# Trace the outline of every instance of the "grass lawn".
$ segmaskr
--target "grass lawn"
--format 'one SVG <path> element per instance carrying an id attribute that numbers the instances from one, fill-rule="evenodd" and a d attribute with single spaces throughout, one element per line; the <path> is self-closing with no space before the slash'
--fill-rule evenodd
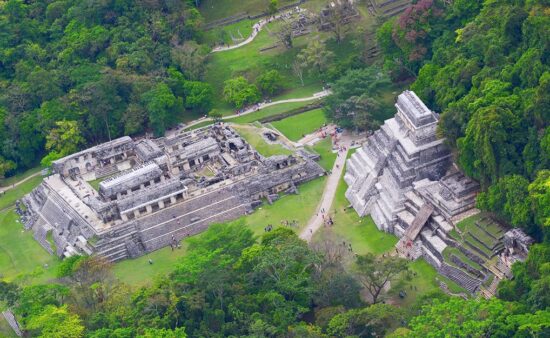
<path id="1" fill-rule="evenodd" d="M 276 128 L 292 141 L 299 141 L 303 136 L 312 133 L 328 122 L 322 108 L 319 108 L 283 119 L 278 121 L 272 122 L 272 125 Z"/>
<path id="2" fill-rule="evenodd" d="M 0 316 L 0 337 L 13 338 L 11 337 L 16 338 L 18 337 L 13 331 L 5 319 L 1 314 Z"/>
<path id="3" fill-rule="evenodd" d="M 399 238 L 378 230 L 375 224 L 369 216 L 362 218 L 358 216 L 356 212 L 352 208 L 348 208 L 349 202 L 345 197 L 345 193 L 347 186 L 342 176 L 341 177 L 331 209 L 334 225 L 329 228 L 323 228 L 314 235 L 314 242 L 323 240 L 332 237 L 338 241 L 346 241 L 346 243 L 351 243 L 354 252 L 358 254 L 364 254 L 368 253 L 381 254 L 393 249 Z"/>
<path id="4" fill-rule="evenodd" d="M 136 287 L 144 286 L 153 282 L 156 277 L 168 274 L 173 271 L 179 259 L 185 255 L 187 245 L 185 241 L 182 241 L 182 248 L 172 251 L 170 247 L 166 247 L 134 259 L 129 259 L 116 263 L 113 268 L 113 272 L 120 281 Z M 149 264 L 149 259 L 153 260 L 153 264 Z"/>
<path id="5" fill-rule="evenodd" d="M 10 281 L 17 280 L 22 282 L 35 283 L 42 283 L 54 278 L 56 267 L 59 262 L 58 258 L 47 253 L 34 239 L 31 232 L 24 231 L 21 223 L 16 222 L 20 217 L 12 210 L 0 212 L 0 279 L 5 279 Z M 46 263 L 49 267 L 44 267 Z"/>
<path id="6" fill-rule="evenodd" d="M 91 180 L 93 181 L 88 181 L 88 183 L 94 190 L 99 191 L 99 184 L 106 178 L 98 178 L 100 179 Z"/>
<path id="7" fill-rule="evenodd" d="M 283 114 L 293 109 L 303 107 L 314 101 L 284 103 L 271 106 L 249 114 L 235 117 L 224 120 L 224 122 L 230 122 L 240 124 L 244 124 L 254 122 L 260 119 L 267 117 Z M 192 130 L 207 126 L 208 125 L 213 124 L 213 121 L 204 121 L 189 128 L 189 130 Z M 225 115 L 233 114 L 233 111 L 227 111 Z"/>
<path id="8" fill-rule="evenodd" d="M 318 163 L 323 169 L 327 170 L 331 170 L 334 164 L 337 155 L 332 150 L 332 141 L 330 137 L 326 137 L 326 138 L 318 142 L 313 146 L 309 148 L 320 154 L 321 158 Z"/>
<path id="9" fill-rule="evenodd" d="M 413 275 L 410 280 L 403 280 L 394 284 L 388 294 L 391 298 L 390 302 L 399 306 L 406 307 L 411 306 L 417 298 L 428 293 L 436 290 L 440 290 L 439 281 L 446 283 L 452 293 L 458 293 L 465 292 L 465 290 L 452 281 L 438 274 L 434 267 L 428 263 L 423 259 L 421 258 L 410 263 L 409 268 Z M 405 291 L 407 295 L 405 298 L 400 298 L 398 295 L 401 290 Z"/>
<path id="10" fill-rule="evenodd" d="M 245 225 L 249 227 L 257 235 L 262 235 L 266 226 L 271 224 L 275 227 L 281 226 L 281 221 L 287 220 L 289 221 L 296 220 L 298 224 L 297 228 L 292 228 L 298 232 L 303 228 L 316 210 L 318 203 L 323 192 L 326 181 L 326 177 L 321 177 L 298 186 L 299 195 L 281 195 L 281 198 L 270 205 L 266 202 L 251 215 L 243 217 L 235 222 L 244 221 Z"/>
<path id="11" fill-rule="evenodd" d="M 13 280 L 18 280 L 22 282 L 39 283 L 52 279 L 55 275 L 55 268 L 59 261 L 56 257 L 49 255 L 34 239 L 31 232 L 24 231 L 22 224 L 18 222 L 19 218 L 12 208 L 16 200 L 28 193 L 42 181 L 42 176 L 37 176 L 8 191 L 0 197 L 0 231 L 0 279 Z M 47 268 L 43 265 L 48 264 Z"/>
<path id="12" fill-rule="evenodd" d="M 269 3 L 269 0 L 248 0 L 244 1 L 226 0 L 202 0 L 199 8 L 202 15 L 207 23 L 228 17 L 244 13 L 251 15 L 255 15 L 260 14 L 266 11 Z M 284 6 L 295 2 L 295 0 L 279 0 L 279 6 Z"/>
<path id="13" fill-rule="evenodd" d="M 268 32 L 276 30 L 280 22 L 275 22 L 267 25 L 267 29 L 263 29 L 252 42 L 239 48 L 209 55 L 205 78 L 205 80 L 213 86 L 214 94 L 214 107 L 223 112 L 232 109 L 223 99 L 223 91 L 224 81 L 237 76 L 242 75 L 252 81 L 263 72 L 270 70 L 278 70 L 282 76 L 282 85 L 287 91 L 282 94 L 284 98 L 291 98 L 308 96 L 322 88 L 317 74 L 307 74 L 304 78 L 305 87 L 302 87 L 299 78 L 293 74 L 291 65 L 296 56 L 317 33 L 293 39 L 293 49 L 278 47 L 263 52 L 260 50 L 278 44 L 277 38 Z M 321 36 L 327 34 L 322 32 Z"/>
<path id="14" fill-rule="evenodd" d="M 6 187 L 11 185 L 32 175 L 40 171 L 44 168 L 39 166 L 38 167 L 32 168 L 26 171 L 7 178 L 1 179 L 0 180 L 0 187 Z"/>
<path id="15" fill-rule="evenodd" d="M 15 204 L 15 201 L 19 199 L 36 187 L 42 180 L 44 178 L 41 176 L 36 176 L 13 188 L 6 191 L 0 198 L 0 211 L 1 211 Z"/>
<path id="16" fill-rule="evenodd" d="M 241 124 L 254 122 L 263 118 L 269 117 L 277 115 L 283 114 L 291 110 L 299 108 L 306 106 L 315 101 L 313 100 L 310 101 L 298 102 L 283 103 L 267 107 L 260 110 L 256 112 L 241 116 L 239 116 L 225 120 L 225 121 L 230 122 L 237 123 Z"/>
<path id="17" fill-rule="evenodd" d="M 262 129 L 250 125 L 242 126 L 234 126 L 238 133 L 253 147 L 262 155 L 266 157 L 277 155 L 291 155 L 292 151 L 283 147 L 282 145 L 278 144 L 270 144 L 266 142 L 262 135 Z"/>
<path id="18" fill-rule="evenodd" d="M 230 25 L 217 27 L 204 32 L 204 41 L 208 44 L 212 46 L 219 45 L 223 43 L 227 45 L 232 45 L 237 44 L 243 41 L 249 37 L 252 32 L 252 28 L 256 21 L 246 19 L 239 22 Z"/>

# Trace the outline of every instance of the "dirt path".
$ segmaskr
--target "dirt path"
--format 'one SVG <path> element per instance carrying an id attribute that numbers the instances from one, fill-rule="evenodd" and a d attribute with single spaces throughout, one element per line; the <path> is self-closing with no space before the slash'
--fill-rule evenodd
<path id="1" fill-rule="evenodd" d="M 282 17 L 286 17 L 297 11 L 295 10 L 290 10 L 266 19 L 263 19 L 254 24 L 252 28 L 252 32 L 250 36 L 245 40 L 237 44 L 229 46 L 219 46 L 212 49 L 211 53 L 221 52 L 230 50 L 238 48 L 248 44 L 252 42 L 263 28 L 264 26 L 273 21 L 281 19 Z M 299 9 L 299 12 L 304 10 L 303 9 Z"/>
<path id="2" fill-rule="evenodd" d="M 17 186 L 37 176 L 41 175 L 41 171 L 38 172 L 33 174 L 13 184 L 6 187 L 0 187 L 0 194 L 3 194 L 4 192 L 16 187 Z"/>
<path id="3" fill-rule="evenodd" d="M 316 214 L 311 217 L 307 225 L 300 234 L 300 238 L 310 242 L 315 232 L 323 226 L 324 222 L 323 216 L 328 214 L 332 205 L 340 179 L 342 173 L 344 168 L 347 155 L 351 141 L 344 139 L 338 145 L 345 146 L 346 150 L 339 152 L 327 182 L 324 189 L 321 200 L 317 207 Z"/>
<path id="4" fill-rule="evenodd" d="M 224 116 L 220 119 L 225 120 L 246 115 L 259 111 L 264 108 L 280 104 L 298 102 L 305 102 L 319 99 L 327 96 L 331 94 L 331 90 L 324 90 L 319 92 L 315 93 L 311 96 L 300 98 L 280 100 L 266 103 L 260 103 L 252 107 L 251 107 L 240 113 Z M 207 121 L 212 121 L 212 118 L 204 117 L 190 122 L 185 125 L 184 128 L 186 130 L 195 125 Z M 169 133 L 178 132 L 175 130 L 167 131 L 167 137 Z"/>

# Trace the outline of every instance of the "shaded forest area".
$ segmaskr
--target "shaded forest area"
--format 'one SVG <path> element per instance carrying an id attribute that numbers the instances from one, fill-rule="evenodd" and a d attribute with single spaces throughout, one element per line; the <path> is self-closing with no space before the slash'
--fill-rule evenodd
<path id="1" fill-rule="evenodd" d="M 208 48 L 201 45 L 201 29 L 202 17 L 196 8 L 184 1 L 90 1 L 82 0 L 60 1 L 32 1 L 28 2 L 9 0 L 0 6 L 0 176 L 34 166 L 46 153 L 50 153 L 45 164 L 70 153 L 82 145 L 96 144 L 124 135 L 142 133 L 149 129 L 160 135 L 185 114 L 196 114 L 208 112 L 212 97 L 210 86 L 200 81 Z M 47 137 L 52 130 L 74 142 L 47 142 Z"/>

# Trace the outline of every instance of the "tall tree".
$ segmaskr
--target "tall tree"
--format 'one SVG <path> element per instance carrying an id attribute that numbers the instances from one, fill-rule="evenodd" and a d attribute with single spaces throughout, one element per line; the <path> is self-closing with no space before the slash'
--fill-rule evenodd
<path id="1" fill-rule="evenodd" d="M 307 69 L 315 71 L 322 75 L 327 69 L 331 60 L 333 59 L 334 55 L 331 51 L 327 50 L 326 45 L 318 39 L 312 39 L 308 44 L 306 48 L 301 51 L 298 55 L 297 58 L 302 64 Z"/>
<path id="2" fill-rule="evenodd" d="M 381 293 L 388 284 L 397 279 L 405 276 L 408 272 L 407 261 L 401 258 L 393 256 L 376 256 L 370 253 L 368 254 L 358 256 L 355 265 L 358 278 L 362 285 L 366 288 L 372 299 L 373 304 L 376 304 L 380 299 Z"/>
<path id="3" fill-rule="evenodd" d="M 50 165 L 52 161 L 76 152 L 85 141 L 81 134 L 77 121 L 58 121 L 55 128 L 51 130 L 47 137 L 46 148 L 50 152 L 42 161 L 42 165 Z"/>

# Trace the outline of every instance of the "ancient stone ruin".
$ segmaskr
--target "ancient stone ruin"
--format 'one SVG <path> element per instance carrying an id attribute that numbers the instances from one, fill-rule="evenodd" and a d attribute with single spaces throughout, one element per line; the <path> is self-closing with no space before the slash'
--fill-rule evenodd
<path id="1" fill-rule="evenodd" d="M 395 250 L 398 255 L 412 260 L 423 257 L 444 276 L 455 282 L 471 293 L 478 292 L 487 298 L 493 295 L 500 280 L 510 275 L 510 262 L 525 258 L 532 239 L 516 228 L 505 234 L 505 227 L 489 217 L 483 216 L 476 217 L 475 200 L 479 187 L 477 183 L 462 174 L 452 162 L 449 150 L 442 139 L 436 138 L 436 129 L 439 118 L 437 114 L 428 109 L 413 91 L 406 91 L 399 95 L 396 104 L 397 112 L 394 118 L 387 120 L 347 162 L 345 180 L 348 185 L 346 195 L 352 206 L 361 217 L 370 214 L 379 229 L 396 235 L 400 238 Z M 464 219 L 472 220 L 461 229 L 457 224 Z"/>
<path id="2" fill-rule="evenodd" d="M 34 236 L 45 249 L 62 257 L 77 254 L 99 254 L 112 261 L 139 256 L 168 245 L 175 245 L 183 238 L 205 230 L 209 224 L 231 220 L 251 212 L 266 199 L 273 202 L 281 193 L 296 193 L 299 184 L 324 174 L 324 170 L 312 159 L 316 157 L 303 149 L 290 156 L 263 157 L 257 152 L 229 126 L 216 125 L 168 137 L 134 140 L 129 137 L 123 137 L 85 150 L 53 162 L 53 174 L 47 178 L 23 200 L 22 220 L 26 228 L 33 230 Z"/>

